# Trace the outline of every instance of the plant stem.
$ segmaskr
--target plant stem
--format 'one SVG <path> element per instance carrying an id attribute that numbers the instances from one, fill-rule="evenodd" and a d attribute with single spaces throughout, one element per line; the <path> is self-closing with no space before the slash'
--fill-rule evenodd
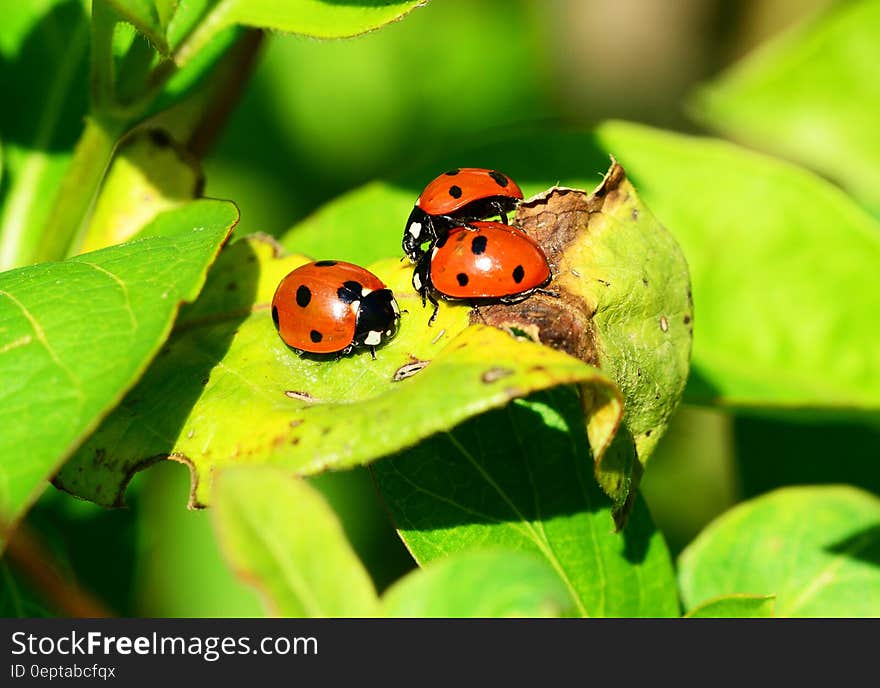
<path id="1" fill-rule="evenodd" d="M 122 125 L 100 121 L 92 117 L 87 117 L 85 128 L 75 148 L 71 162 L 53 202 L 51 211 L 43 231 L 41 243 L 35 247 L 32 263 L 63 259 L 74 251 L 105 174 L 108 168 L 119 137 L 123 130 Z"/>
<path id="2" fill-rule="evenodd" d="M 55 611 L 65 616 L 77 618 L 105 618 L 113 615 L 103 603 L 69 577 L 62 574 L 54 559 L 47 549 L 37 533 L 23 524 L 19 524 L 16 529 L 9 537 L 5 557 L 19 573 L 25 577 L 29 585 L 51 604 Z"/>

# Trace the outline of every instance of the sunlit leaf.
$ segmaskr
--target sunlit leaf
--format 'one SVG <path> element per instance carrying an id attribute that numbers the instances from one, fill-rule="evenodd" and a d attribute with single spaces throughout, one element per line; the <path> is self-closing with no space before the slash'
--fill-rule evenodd
<path id="1" fill-rule="evenodd" d="M 690 618 L 767 618 L 774 617 L 775 595 L 757 595 L 735 594 L 718 597 L 707 601 L 692 609 L 686 616 Z"/>
<path id="2" fill-rule="evenodd" d="M 375 463 L 372 467 L 379 488 L 400 533 L 415 559 L 423 566 L 456 552 L 492 547 L 519 550 L 537 555 L 556 571 L 575 603 L 574 613 L 585 616 L 679 616 L 678 601 L 671 559 L 661 534 L 654 528 L 643 502 L 638 498 L 622 532 L 614 532 L 611 503 L 593 478 L 592 457 L 583 424 L 581 402 L 573 388 L 559 388 L 508 404 L 505 408 L 483 414 L 395 456 Z"/>
<path id="3" fill-rule="evenodd" d="M 159 213 L 184 204 L 198 195 L 203 179 L 197 162 L 177 147 L 158 130 L 147 134 L 137 135 L 122 148 L 115 157 L 102 186 L 81 251 L 86 252 L 128 240 Z"/>
<path id="4" fill-rule="evenodd" d="M 572 601 L 567 589 L 551 566 L 537 557 L 517 552 L 489 549 L 450 556 L 409 574 L 390 587 L 382 597 L 382 608 L 386 616 L 420 618 L 457 618 L 538 617 L 559 616 L 571 611 Z"/>
<path id="5" fill-rule="evenodd" d="M 49 477 L 139 377 L 168 334 L 181 302 L 194 300 L 204 282 L 206 271 L 238 217 L 234 205 L 217 201 L 201 201 L 159 216 L 137 241 L 85 255 L 64 262 L 43 264 L 0 273 L 0 377 L 4 382 L 0 395 L 0 523 L 8 527 L 43 490 Z"/>
<path id="6" fill-rule="evenodd" d="M 740 504 L 711 523 L 682 554 L 680 561 L 680 586 L 686 608 L 692 609 L 717 596 L 739 594 L 776 595 L 775 616 L 829 617 L 880 616 L 880 498 L 857 489 L 841 486 L 811 486 L 785 488 Z"/>
<path id="7" fill-rule="evenodd" d="M 307 617 L 357 617 L 376 616 L 379 602 L 372 581 L 351 547 L 335 514 L 318 492 L 304 482 L 281 470 L 264 466 L 226 469 L 218 477 L 214 514 L 215 529 L 227 559 L 240 576 L 261 590 L 273 614 L 280 616 Z"/>
<path id="8" fill-rule="evenodd" d="M 398 19 L 416 7 L 426 4 L 426 0 L 348 0 L 342 3 L 331 0 L 221 0 L 213 11 L 222 21 L 323 38 L 335 38 L 355 35 L 371 30 Z"/>

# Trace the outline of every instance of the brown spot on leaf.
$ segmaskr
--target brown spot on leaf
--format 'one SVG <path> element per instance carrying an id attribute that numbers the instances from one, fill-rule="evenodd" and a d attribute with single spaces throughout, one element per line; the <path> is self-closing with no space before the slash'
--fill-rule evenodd
<path id="1" fill-rule="evenodd" d="M 289 390 L 284 391 L 284 395 L 290 398 L 308 402 L 313 404 L 315 401 L 314 397 L 308 393 L 303 391 Z"/>
<path id="2" fill-rule="evenodd" d="M 501 367 L 493 367 L 481 374 L 481 381 L 487 384 L 492 383 L 509 376 L 513 374 L 513 370 Z"/>
<path id="3" fill-rule="evenodd" d="M 289 425 L 292 429 L 298 427 L 304 423 L 304 419 L 295 419 L 290 421 Z"/>
<path id="4" fill-rule="evenodd" d="M 396 370 L 392 378 L 392 382 L 398 382 L 413 376 L 429 365 L 430 361 L 426 360 L 413 359 L 410 363 L 405 364 Z"/>

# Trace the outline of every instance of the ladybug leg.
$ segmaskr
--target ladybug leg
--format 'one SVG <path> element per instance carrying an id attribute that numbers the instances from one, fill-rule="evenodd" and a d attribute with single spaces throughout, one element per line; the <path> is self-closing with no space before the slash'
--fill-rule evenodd
<path id="1" fill-rule="evenodd" d="M 375 348 L 374 346 L 370 346 L 369 348 L 371 355 L 372 360 L 376 360 L 377 359 L 376 355 Z"/>
<path id="2" fill-rule="evenodd" d="M 428 322 L 428 327 L 432 326 L 437 316 L 439 308 L 439 304 L 438 300 L 434 297 L 432 293 L 428 292 L 427 295 L 427 300 L 431 302 L 433 306 L 433 311 L 431 316 Z"/>

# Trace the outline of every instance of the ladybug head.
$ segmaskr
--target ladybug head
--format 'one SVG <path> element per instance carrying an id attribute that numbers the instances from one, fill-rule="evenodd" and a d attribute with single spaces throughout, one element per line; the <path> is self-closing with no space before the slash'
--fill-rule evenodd
<path id="1" fill-rule="evenodd" d="M 415 206 L 407 221 L 402 241 L 402 249 L 409 259 L 413 262 L 417 262 L 424 252 L 421 247 L 425 243 L 431 241 L 435 238 L 431 216 L 417 206 Z"/>
<path id="2" fill-rule="evenodd" d="M 362 298 L 358 312 L 355 330 L 354 343 L 357 345 L 374 347 L 393 337 L 397 332 L 400 316 L 400 311 L 391 290 L 386 288 L 373 291 Z"/>

